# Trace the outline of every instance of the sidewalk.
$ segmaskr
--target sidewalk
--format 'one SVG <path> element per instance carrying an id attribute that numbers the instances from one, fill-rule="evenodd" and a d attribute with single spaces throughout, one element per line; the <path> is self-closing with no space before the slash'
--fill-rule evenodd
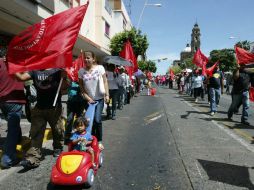
<path id="1" fill-rule="evenodd" d="M 195 103 L 193 99 L 188 96 L 178 94 L 178 91 L 161 87 L 159 90 L 160 97 L 165 108 L 171 129 L 174 136 L 174 140 L 177 145 L 178 149 L 191 181 L 194 189 L 207 189 L 211 190 L 218 189 L 242 189 L 254 189 L 254 173 L 253 169 L 254 155 L 254 146 L 248 141 L 230 129 L 221 124 L 225 117 L 224 111 L 221 111 L 213 117 L 209 115 L 209 109 L 207 105 L 207 101 L 203 102 Z M 224 108 L 219 107 L 219 110 Z"/>

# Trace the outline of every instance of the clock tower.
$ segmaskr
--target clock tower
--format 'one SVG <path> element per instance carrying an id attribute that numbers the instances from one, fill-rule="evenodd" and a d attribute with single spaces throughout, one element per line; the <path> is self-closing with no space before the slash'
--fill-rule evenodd
<path id="1" fill-rule="evenodd" d="M 200 29 L 197 23 L 196 22 L 192 30 L 191 39 L 191 52 L 194 53 L 200 48 L 200 38 L 201 34 L 200 33 Z"/>

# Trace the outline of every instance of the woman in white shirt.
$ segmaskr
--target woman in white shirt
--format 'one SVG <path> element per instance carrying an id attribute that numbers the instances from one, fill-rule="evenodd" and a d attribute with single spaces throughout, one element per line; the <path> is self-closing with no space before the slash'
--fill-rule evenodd
<path id="1" fill-rule="evenodd" d="M 200 73 L 195 73 L 193 79 L 194 94 L 195 102 L 198 102 L 198 98 L 197 98 L 200 94 L 203 101 L 204 98 L 203 89 L 203 87 L 202 89 L 203 85 L 203 78 L 204 80 L 203 76 L 200 75 Z"/>
<path id="2" fill-rule="evenodd" d="M 104 149 L 102 142 L 102 117 L 101 117 L 104 105 L 104 97 L 106 102 L 110 101 L 109 100 L 109 93 L 107 80 L 104 67 L 101 65 L 97 65 L 96 62 L 96 58 L 94 53 L 90 51 L 85 51 L 84 54 L 84 58 L 86 62 L 86 66 L 85 68 L 81 68 L 78 73 L 79 80 L 79 84 L 83 98 L 89 103 L 94 103 L 96 100 L 98 103 L 95 109 L 94 124 L 93 123 L 92 133 L 98 140 L 100 149 Z M 105 94 L 101 94 L 99 87 L 99 79 L 101 75 L 102 77 L 105 90 Z"/>

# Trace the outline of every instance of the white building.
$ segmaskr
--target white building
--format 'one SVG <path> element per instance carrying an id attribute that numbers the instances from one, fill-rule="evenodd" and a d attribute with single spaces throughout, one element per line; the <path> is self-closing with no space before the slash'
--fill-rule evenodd
<path id="1" fill-rule="evenodd" d="M 110 54 L 109 45 L 110 40 L 115 34 L 124 30 L 130 30 L 132 26 L 129 16 L 122 1 L 123 0 L 90 0 L 88 8 L 76 43 L 74 49 L 73 54 L 77 56 L 81 49 L 94 51 L 96 55 L 99 59 L 104 56 Z M 73 7 L 86 4 L 87 0 L 0 0 L 0 47 L 7 46 L 11 38 L 29 26 L 41 21 L 43 19 Z"/>

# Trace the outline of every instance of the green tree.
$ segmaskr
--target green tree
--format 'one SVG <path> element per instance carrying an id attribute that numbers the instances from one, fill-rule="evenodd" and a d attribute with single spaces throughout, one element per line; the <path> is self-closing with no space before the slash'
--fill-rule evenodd
<path id="1" fill-rule="evenodd" d="M 146 35 L 141 35 L 141 31 L 140 30 L 138 31 L 134 28 L 132 28 L 132 29 L 128 31 L 126 30 L 122 32 L 115 34 L 110 41 L 110 50 L 112 55 L 119 55 L 119 54 L 122 50 L 124 46 L 124 43 L 128 40 L 130 40 L 131 43 L 135 54 L 137 58 L 140 54 L 142 57 L 144 61 L 145 55 L 145 53 L 149 45 L 147 39 Z"/>
<path id="2" fill-rule="evenodd" d="M 149 71 L 154 73 L 158 70 L 157 69 L 155 62 L 150 60 L 147 61 L 141 60 L 142 61 L 138 61 L 138 65 L 139 69 L 143 71 L 143 72 L 145 71 Z"/>
<path id="3" fill-rule="evenodd" d="M 171 67 L 169 67 L 173 70 L 174 74 L 177 74 L 181 72 L 182 70 L 180 66 L 176 65 Z"/>
<path id="4" fill-rule="evenodd" d="M 234 49 L 224 49 L 220 50 L 214 50 L 210 52 L 210 58 L 209 62 L 207 66 L 208 67 L 212 66 L 215 62 L 219 61 L 220 65 L 220 69 L 223 71 L 233 71 L 236 66 L 236 61 L 234 53 Z"/>
<path id="5" fill-rule="evenodd" d="M 235 44 L 235 45 L 244 49 L 248 51 L 250 50 L 250 42 L 246 40 L 244 41 L 240 41 Z"/>
<path id="6" fill-rule="evenodd" d="M 187 69 L 186 68 L 192 69 L 196 68 L 196 67 L 195 63 L 194 65 L 192 61 L 193 59 L 193 55 L 192 57 L 184 59 L 183 63 L 184 61 L 184 68 L 180 67 L 183 69 Z"/>

